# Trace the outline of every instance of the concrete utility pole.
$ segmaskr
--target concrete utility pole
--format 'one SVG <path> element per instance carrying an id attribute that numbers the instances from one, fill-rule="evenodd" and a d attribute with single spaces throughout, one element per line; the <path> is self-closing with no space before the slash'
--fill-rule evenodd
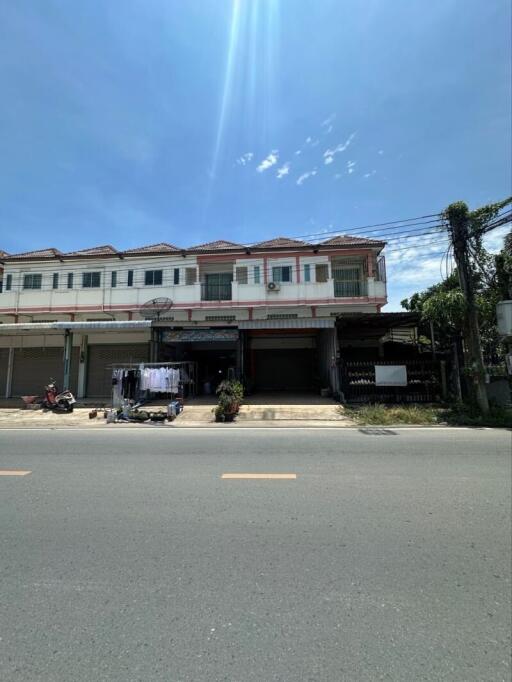
<path id="1" fill-rule="evenodd" d="M 481 348 L 480 337 L 472 274 L 468 250 L 469 235 L 468 231 L 469 217 L 469 211 L 467 205 L 461 202 L 448 206 L 446 213 L 450 226 L 455 259 L 457 266 L 460 285 L 465 299 L 464 328 L 464 336 L 468 353 L 468 359 L 473 381 L 476 401 L 482 413 L 486 415 L 489 411 L 489 406 L 485 378 L 485 370 Z"/>

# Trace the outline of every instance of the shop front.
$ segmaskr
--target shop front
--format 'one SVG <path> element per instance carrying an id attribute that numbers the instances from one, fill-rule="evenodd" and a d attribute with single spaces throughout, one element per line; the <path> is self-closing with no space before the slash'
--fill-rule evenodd
<path id="1" fill-rule="evenodd" d="M 248 389 L 252 392 L 280 391 L 297 392 L 318 392 L 325 388 L 332 394 L 337 392 L 335 367 L 336 359 L 336 340 L 334 321 L 317 319 L 296 319 L 298 320 L 254 321 L 243 323 L 244 344 L 245 352 L 244 372 Z"/>
<path id="2" fill-rule="evenodd" d="M 164 362 L 171 361 L 187 361 L 197 363 L 197 388 L 199 394 L 212 394 L 223 379 L 240 377 L 241 357 L 241 343 L 238 329 L 218 329 L 206 328 L 202 329 L 162 329 L 159 347 L 159 360 Z"/>

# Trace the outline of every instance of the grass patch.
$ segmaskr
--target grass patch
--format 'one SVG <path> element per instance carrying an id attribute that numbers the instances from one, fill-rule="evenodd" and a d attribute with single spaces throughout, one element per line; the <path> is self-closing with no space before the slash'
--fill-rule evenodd
<path id="1" fill-rule="evenodd" d="M 485 418 L 476 408 L 470 406 L 458 404 L 447 406 L 414 404 L 402 405 L 389 405 L 376 403 L 357 406 L 344 406 L 343 414 L 362 425 L 376 425 L 389 426 L 402 424 L 419 425 L 426 425 L 447 424 L 455 426 L 496 427 L 512 428 L 512 409 L 493 407 Z"/>

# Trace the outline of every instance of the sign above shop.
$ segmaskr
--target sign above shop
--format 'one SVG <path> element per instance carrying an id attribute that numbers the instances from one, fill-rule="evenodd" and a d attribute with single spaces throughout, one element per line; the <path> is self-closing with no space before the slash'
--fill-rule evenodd
<path id="1" fill-rule="evenodd" d="M 238 330 L 234 329 L 184 329 L 180 330 L 175 330 L 165 331 L 162 336 L 162 342 L 167 343 L 205 342 L 234 342 L 238 341 L 239 335 Z"/>

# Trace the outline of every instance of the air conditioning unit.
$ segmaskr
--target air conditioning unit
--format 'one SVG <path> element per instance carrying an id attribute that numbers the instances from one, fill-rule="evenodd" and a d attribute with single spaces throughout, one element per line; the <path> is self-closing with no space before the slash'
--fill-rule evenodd
<path id="1" fill-rule="evenodd" d="M 267 285 L 267 290 L 272 292 L 276 292 L 280 290 L 280 284 L 275 282 L 269 282 Z"/>

